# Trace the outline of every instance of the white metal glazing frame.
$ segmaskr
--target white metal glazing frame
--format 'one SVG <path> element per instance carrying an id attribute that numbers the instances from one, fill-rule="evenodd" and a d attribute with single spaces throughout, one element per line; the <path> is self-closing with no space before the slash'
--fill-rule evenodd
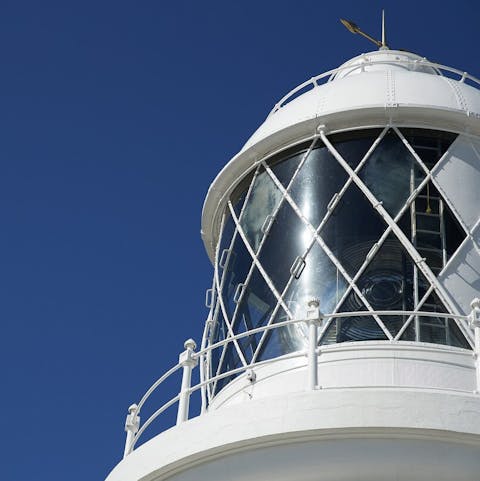
<path id="1" fill-rule="evenodd" d="M 242 367 L 256 362 L 269 334 L 269 330 L 264 331 L 251 358 L 247 359 L 234 335 L 239 333 L 239 308 L 254 270 L 258 269 L 263 279 L 271 290 L 276 300 L 276 305 L 272 312 L 266 325 L 271 325 L 275 320 L 280 309 L 284 312 L 286 318 L 293 319 L 293 315 L 285 301 L 284 297 L 296 276 L 292 273 L 285 287 L 279 292 L 269 274 L 263 267 L 259 259 L 266 240 L 276 217 L 283 204 L 288 203 L 311 235 L 310 243 L 299 257 L 303 262 L 314 245 L 318 244 L 346 283 L 347 287 L 332 313 L 336 314 L 349 294 L 353 291 L 382 330 L 389 341 L 398 341 L 415 318 L 415 314 L 409 314 L 399 332 L 392 334 L 358 287 L 356 283 L 389 235 L 394 234 L 413 261 L 415 266 L 428 282 L 429 286 L 427 291 L 415 306 L 415 310 L 420 310 L 432 292 L 435 293 L 450 314 L 459 315 L 448 293 L 443 288 L 425 261 L 399 226 L 398 221 L 407 210 L 416 197 L 430 181 L 441 192 L 432 174 L 440 160 L 430 171 L 396 125 L 389 125 L 384 128 L 354 170 L 337 150 L 321 127 L 316 135 L 312 136 L 310 146 L 301 159 L 288 184 L 284 186 L 269 165 L 269 156 L 257 163 L 240 212 L 236 213 L 230 200 L 222 222 L 222 233 L 227 218 L 231 215 L 235 228 L 229 247 L 224 252 L 220 252 L 221 238 L 217 244 L 216 259 L 214 269 L 213 302 L 203 345 L 212 345 L 215 341 L 212 336 L 217 322 L 224 322 L 227 332 L 227 338 L 231 337 Z M 322 238 L 322 230 L 350 185 L 357 186 L 386 224 L 386 229 L 375 244 L 354 276 L 350 276 Z M 387 133 L 391 128 L 408 150 L 424 174 L 424 178 L 412 192 L 398 213 L 393 218 L 361 179 L 359 173 Z M 312 226 L 290 194 L 291 186 L 308 157 L 320 141 L 328 150 L 345 171 L 348 177 L 345 184 L 332 200 L 323 218 L 318 226 Z M 267 222 L 257 249 L 252 246 L 241 224 L 245 209 L 248 204 L 254 184 L 260 169 L 264 169 L 281 194 L 281 198 L 271 215 L 271 219 Z M 234 244 L 238 238 L 242 240 L 251 258 L 251 263 L 246 278 L 238 287 L 234 314 L 229 318 L 222 294 L 231 253 Z M 218 377 L 225 368 L 226 345 L 214 370 L 210 350 L 202 370 L 206 380 Z M 455 208 L 444 196 L 444 201 L 464 231 L 465 241 L 471 237 L 472 233 L 455 212 Z M 471 347 L 474 341 L 471 330 L 462 319 L 458 317 L 455 321 Z M 317 341 L 321 342 L 334 318 L 330 318 L 323 324 Z M 216 391 L 216 382 L 208 384 L 208 398 L 212 397 Z M 455 256 L 453 253 L 443 270 L 451 263 Z"/>

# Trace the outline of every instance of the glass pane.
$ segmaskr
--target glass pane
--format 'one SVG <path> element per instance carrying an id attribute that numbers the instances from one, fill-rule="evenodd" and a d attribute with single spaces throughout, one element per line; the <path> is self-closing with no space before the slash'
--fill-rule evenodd
<path id="1" fill-rule="evenodd" d="M 400 340 L 405 341 L 414 341 L 416 340 L 415 329 L 415 319 L 412 319 L 400 338 Z"/>
<path id="2" fill-rule="evenodd" d="M 413 245 L 412 232 L 412 219 L 413 213 L 410 207 L 409 207 L 403 214 L 399 220 L 398 220 L 397 224 L 401 229 L 406 236 L 412 243 Z"/>
<path id="3" fill-rule="evenodd" d="M 455 320 L 449 319 L 448 323 L 449 331 L 448 342 L 449 340 L 449 345 L 462 348 L 471 350 L 472 349 L 465 337 L 462 333 Z"/>
<path id="4" fill-rule="evenodd" d="M 251 257 L 247 250 L 243 241 L 237 233 L 231 252 L 228 256 L 222 279 L 223 285 L 221 294 L 224 302 L 228 317 L 231 322 L 235 310 L 236 304 L 234 300 L 235 294 L 240 283 L 244 283 L 252 261 Z"/>
<path id="5" fill-rule="evenodd" d="M 366 154 L 374 142 L 378 137 L 382 131 L 381 129 L 371 129 L 367 130 L 337 134 L 331 137 L 330 140 L 335 148 L 350 166 L 354 170 Z"/>
<path id="6" fill-rule="evenodd" d="M 334 331 L 336 336 L 336 342 L 362 341 L 367 340 L 386 340 L 387 337 L 372 315 L 366 315 L 365 316 L 343 317 L 336 319 L 336 325 L 334 328 L 335 320 L 330 327 L 330 331 Z M 339 313 L 345 312 L 366 311 L 368 310 L 363 303 L 359 296 L 352 290 L 347 297 L 339 309 Z M 324 339 L 332 341 L 332 332 L 327 332 L 327 334 L 322 340 L 322 344 Z"/>
<path id="7" fill-rule="evenodd" d="M 310 143 L 308 145 L 302 147 L 300 151 L 296 150 L 295 154 L 291 156 L 291 150 L 280 154 L 278 158 L 271 160 L 270 167 L 275 175 L 285 188 L 287 188 L 301 162 L 308 150 Z"/>
<path id="8" fill-rule="evenodd" d="M 394 131 L 390 129 L 360 171 L 359 176 L 365 184 L 378 200 L 383 202 L 383 206 L 392 217 L 396 216 L 412 192 L 421 182 L 425 178 L 425 174 L 415 159 Z"/>
<path id="9" fill-rule="evenodd" d="M 326 148 L 319 148 L 311 152 L 292 184 L 290 192 L 293 199 L 309 222 L 316 228 L 317 228 L 327 211 L 327 207 L 334 195 L 339 192 L 346 182 L 348 178 L 346 172 Z"/>
<path id="10" fill-rule="evenodd" d="M 335 318 L 330 324 L 327 329 L 325 333 L 324 333 L 319 341 L 320 346 L 321 345 L 325 345 L 334 344 L 338 342 L 337 329 L 337 322 Z M 325 318 L 322 322 L 322 327 L 325 326 L 328 321 L 328 318 Z"/>
<path id="11" fill-rule="evenodd" d="M 428 182 L 424 187 L 419 193 L 415 199 L 416 211 L 435 215 L 439 215 L 440 211 L 439 201 L 440 197 L 438 192 L 432 182 Z"/>
<path id="12" fill-rule="evenodd" d="M 268 323 L 272 312 L 277 303 L 276 299 L 274 295 L 257 268 L 255 267 L 249 282 L 245 289 L 245 293 L 240 304 L 234 326 L 234 332 L 237 334 L 259 327 L 264 326 Z M 257 334 L 239 340 L 242 351 L 247 361 L 251 361 L 256 350 L 261 334 Z"/>
<path id="13" fill-rule="evenodd" d="M 230 199 L 237 217 L 238 219 L 242 209 L 250 186 L 254 177 L 256 169 L 254 169 L 239 183 L 230 197 Z"/>
<path id="14" fill-rule="evenodd" d="M 386 228 L 386 224 L 356 185 L 351 184 L 340 200 L 320 234 L 325 242 L 352 278 L 363 263 L 369 251 L 382 235 Z"/>
<path id="15" fill-rule="evenodd" d="M 446 132 L 423 129 L 403 128 L 400 130 L 405 138 L 425 164 L 427 168 L 431 169 L 438 161 L 457 137 L 457 134 Z"/>
<path id="16" fill-rule="evenodd" d="M 230 342 L 227 346 L 219 374 L 224 373 L 237 368 L 241 366 L 242 364 L 240 359 L 236 348 L 233 342 Z M 217 384 L 215 392 L 218 392 L 233 379 L 237 375 L 233 375 L 224 378 L 217 381 Z"/>
<path id="17" fill-rule="evenodd" d="M 271 330 L 266 334 L 264 342 L 261 347 L 260 352 L 258 356 L 258 360 L 264 360 L 273 358 L 296 351 L 302 350 L 306 347 L 307 337 L 306 327 L 304 323 L 297 323 L 291 325 L 278 328 Z M 282 322 L 288 320 L 288 317 L 284 310 L 280 308 L 275 318 L 275 322 Z"/>
<path id="18" fill-rule="evenodd" d="M 443 208 L 444 219 L 445 233 L 445 240 L 447 255 L 447 260 L 455 253 L 460 245 L 464 240 L 466 236 L 465 232 L 445 202 L 444 201 Z"/>
<path id="19" fill-rule="evenodd" d="M 223 317 L 221 310 L 219 309 L 217 320 L 212 328 L 211 345 L 221 341 L 225 339 L 227 335 L 227 329 Z M 211 353 L 210 366 L 211 364 L 211 371 L 212 377 L 216 375 L 222 352 L 224 348 L 223 346 L 213 350 Z"/>
<path id="20" fill-rule="evenodd" d="M 238 198 L 237 197 L 233 203 L 232 201 L 233 208 L 237 218 L 240 218 L 242 210 L 244 206 L 245 200 L 247 196 L 248 191 L 246 190 L 240 194 Z"/>
<path id="21" fill-rule="evenodd" d="M 262 226 L 264 226 L 268 216 L 272 214 L 279 204 L 282 198 L 282 194 L 266 171 L 262 168 L 256 178 L 242 216 L 240 220 L 240 224 L 251 246 L 256 252 L 263 236 Z"/>
<path id="22" fill-rule="evenodd" d="M 412 203 L 409 212 L 409 220 L 406 213 L 400 223 L 403 231 L 407 234 L 406 227 L 409 222 L 408 235 L 412 243 L 416 248 L 421 256 L 425 258 L 427 264 L 434 274 L 438 275 L 448 260 L 458 248 L 465 238 L 466 234 L 433 184 L 429 181 Z"/>
<path id="23" fill-rule="evenodd" d="M 439 344 L 451 345 L 471 349 L 467 341 L 454 320 L 444 317 L 433 317 L 419 316 L 418 321 L 420 328 L 420 341 Z M 448 309 L 444 305 L 435 293 L 432 293 L 421 307 L 421 311 L 448 313 Z"/>
<path id="24" fill-rule="evenodd" d="M 403 215 L 398 224 L 420 255 L 425 259 L 426 263 L 434 274 L 438 275 L 443 267 L 442 219 L 440 212 L 438 193 L 429 182 L 413 201 L 408 209 Z"/>
<path id="25" fill-rule="evenodd" d="M 389 235 L 372 259 L 364 272 L 357 281 L 357 286 L 375 311 L 389 310 L 410 311 L 415 310 L 415 300 L 414 277 L 416 274 L 418 281 L 418 293 L 427 291 L 428 283 L 420 272 L 414 273 L 415 264 L 400 242 L 394 235 Z M 397 316 L 380 316 L 384 324 L 393 336 L 397 334 L 409 317 L 408 315 L 399 315 Z"/>
<path id="26" fill-rule="evenodd" d="M 259 261 L 272 280 L 278 292 L 282 292 L 286 285 L 290 276 L 290 270 L 297 256 L 303 256 L 312 240 L 312 234 L 288 203 L 284 202 L 278 213 L 273 223 L 259 256 Z"/>
<path id="27" fill-rule="evenodd" d="M 221 259 L 224 263 L 226 260 L 226 254 L 223 254 L 225 250 L 230 248 L 231 241 L 235 230 L 235 225 L 233 219 L 230 214 L 226 210 L 225 215 L 226 219 L 224 223 L 223 229 L 220 242 L 220 247 L 218 251 L 218 257 L 217 261 L 221 269 L 222 267 L 220 264 Z"/>
<path id="28" fill-rule="evenodd" d="M 343 276 L 322 249 L 318 243 L 315 243 L 305 259 L 305 266 L 298 278 L 294 278 L 285 295 L 284 300 L 294 317 L 300 319 L 306 317 L 307 306 L 308 302 L 313 298 L 319 299 L 321 313 L 332 313 L 347 288 L 347 284 Z"/>

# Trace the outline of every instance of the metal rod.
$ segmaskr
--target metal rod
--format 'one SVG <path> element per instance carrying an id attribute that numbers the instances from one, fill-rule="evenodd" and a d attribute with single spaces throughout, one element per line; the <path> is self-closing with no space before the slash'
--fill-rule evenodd
<path id="1" fill-rule="evenodd" d="M 385 22 L 385 12 L 386 11 L 382 10 L 382 47 L 387 47 L 386 43 L 386 39 Z"/>
<path id="2" fill-rule="evenodd" d="M 475 393 L 480 394 L 480 298 L 475 298 L 471 303 L 472 310 L 469 319 L 469 324 L 474 330 L 475 345 L 474 348 L 474 354 L 476 373 Z"/>
<path id="3" fill-rule="evenodd" d="M 198 357 L 193 355 L 196 348 L 196 344 L 191 338 L 184 343 L 185 351 L 179 356 L 179 364 L 183 366 L 182 382 L 179 397 L 179 401 L 177 417 L 177 425 L 182 423 L 188 420 L 190 395 L 191 379 L 192 369 L 198 364 Z"/>
<path id="4" fill-rule="evenodd" d="M 477 327 L 474 328 L 475 332 L 475 355 L 476 377 L 476 391 L 478 395 L 480 392 L 480 327 L 475 326 Z"/>
<path id="5" fill-rule="evenodd" d="M 307 323 L 309 331 L 308 363 L 308 390 L 313 390 L 317 389 L 318 383 L 318 356 L 317 352 L 318 334 L 318 327 L 321 320 L 321 314 L 319 308 L 319 302 L 317 299 L 313 299 L 308 302 L 307 319 Z"/>

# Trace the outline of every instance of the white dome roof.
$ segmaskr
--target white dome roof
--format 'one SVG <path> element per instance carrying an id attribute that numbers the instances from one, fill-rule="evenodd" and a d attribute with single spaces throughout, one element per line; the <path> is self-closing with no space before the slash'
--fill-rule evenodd
<path id="1" fill-rule="evenodd" d="M 446 77 L 429 62 L 415 54 L 388 50 L 381 50 L 353 58 L 341 66 L 329 77 L 328 81 L 295 98 L 271 114 L 247 142 L 243 149 L 244 150 L 275 132 L 308 119 L 319 118 L 335 113 L 365 109 L 408 106 L 407 107 L 462 111 L 471 115 L 480 115 L 480 94 L 478 90 L 463 82 Z"/>

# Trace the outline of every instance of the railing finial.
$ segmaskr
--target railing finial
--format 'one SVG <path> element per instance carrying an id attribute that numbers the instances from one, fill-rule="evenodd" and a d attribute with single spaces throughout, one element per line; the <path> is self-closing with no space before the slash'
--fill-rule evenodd
<path id="1" fill-rule="evenodd" d="M 188 338 L 184 343 L 184 348 L 187 350 L 195 351 L 195 350 L 197 346 L 195 341 L 191 338 Z"/>
<path id="2" fill-rule="evenodd" d="M 138 415 L 138 408 L 137 404 L 131 404 L 128 409 L 128 414 L 126 418 L 125 424 L 126 438 L 124 452 L 124 459 L 131 452 L 132 448 L 133 441 L 135 434 L 139 431 L 140 418 Z"/>

